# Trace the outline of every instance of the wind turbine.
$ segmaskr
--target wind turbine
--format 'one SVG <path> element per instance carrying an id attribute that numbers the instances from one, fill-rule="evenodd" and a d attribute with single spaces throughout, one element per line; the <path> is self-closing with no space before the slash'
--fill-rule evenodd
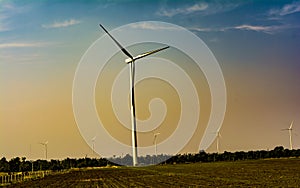
<path id="1" fill-rule="evenodd" d="M 31 172 L 33 172 L 33 166 L 32 153 L 32 146 L 30 143 L 29 151 L 30 149 L 29 156 L 31 158 L 30 163 L 31 161 Z"/>
<path id="2" fill-rule="evenodd" d="M 95 149 L 94 151 L 95 143 L 96 136 L 95 135 L 92 139 L 92 145 L 93 155 L 95 155 Z"/>
<path id="3" fill-rule="evenodd" d="M 154 133 L 154 141 L 153 141 L 155 145 L 155 156 L 157 156 L 157 136 L 161 133 Z"/>
<path id="4" fill-rule="evenodd" d="M 45 150 L 45 157 L 47 161 L 47 149 L 48 141 L 47 141 L 43 143 L 38 143 L 44 146 Z"/>
<path id="5" fill-rule="evenodd" d="M 289 139 L 290 146 L 290 150 L 294 149 L 293 148 L 292 141 L 292 132 L 293 128 L 292 130 L 293 122 L 295 121 L 292 121 L 289 128 L 283 129 L 281 130 L 284 131 L 288 130 L 289 132 L 289 138 L 290 140 Z"/>
<path id="6" fill-rule="evenodd" d="M 221 137 L 220 130 L 219 130 L 213 134 L 216 134 L 218 136 L 216 137 L 217 139 L 216 147 L 217 151 L 218 154 L 219 152 L 219 141 L 222 136 Z"/>
<path id="7" fill-rule="evenodd" d="M 163 50 L 169 48 L 169 46 L 164 47 L 159 49 L 143 53 L 134 57 L 111 35 L 101 24 L 99 24 L 100 26 L 109 36 L 121 50 L 128 58 L 129 56 L 129 58 L 125 60 L 125 63 L 129 64 L 130 76 L 130 89 L 131 113 L 132 133 L 132 144 L 133 162 L 133 166 L 137 166 L 138 162 L 137 157 L 137 141 L 136 126 L 136 122 L 135 103 L 134 88 L 135 68 L 135 61 L 142 58 L 158 52 Z"/>

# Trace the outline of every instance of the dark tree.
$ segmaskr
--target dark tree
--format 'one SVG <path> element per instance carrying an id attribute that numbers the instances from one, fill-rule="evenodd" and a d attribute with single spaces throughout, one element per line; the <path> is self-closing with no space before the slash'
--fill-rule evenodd
<path id="1" fill-rule="evenodd" d="M 0 161 L 0 172 L 9 172 L 10 171 L 10 167 L 9 163 L 4 156 Z"/>
<path id="2" fill-rule="evenodd" d="M 20 166 L 21 162 L 19 157 L 15 157 L 17 158 L 12 158 L 9 162 L 10 172 L 17 172 L 21 171 L 21 170 Z"/>

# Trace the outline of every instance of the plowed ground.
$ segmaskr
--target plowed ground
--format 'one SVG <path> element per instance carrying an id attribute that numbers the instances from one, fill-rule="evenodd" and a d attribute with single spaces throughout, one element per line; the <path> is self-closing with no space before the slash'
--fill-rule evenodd
<path id="1" fill-rule="evenodd" d="M 84 169 L 74 171 L 64 174 L 48 176 L 42 179 L 20 183 L 9 186 L 10 187 L 49 187 L 53 188 L 74 187 L 134 187 L 219 187 L 300 187 L 300 159 L 272 159 L 270 160 L 244 161 L 236 162 L 197 163 L 193 164 L 162 165 L 158 166 L 139 167 L 135 168 L 130 167 L 108 168 L 88 170 Z"/>

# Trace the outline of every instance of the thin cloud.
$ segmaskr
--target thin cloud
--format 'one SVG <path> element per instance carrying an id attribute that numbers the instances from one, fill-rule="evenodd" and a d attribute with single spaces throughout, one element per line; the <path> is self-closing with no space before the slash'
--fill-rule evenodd
<path id="1" fill-rule="evenodd" d="M 208 4 L 202 3 L 200 4 L 196 4 L 190 7 L 188 7 L 185 9 L 188 14 L 191 13 L 198 11 L 202 11 L 207 9 L 208 8 Z"/>
<path id="2" fill-rule="evenodd" d="M 204 3 L 198 3 L 191 6 L 183 8 L 169 9 L 161 9 L 157 14 L 161 16 L 172 17 L 179 14 L 190 14 L 192 13 L 206 10 L 208 8 L 208 4 Z"/>
<path id="3" fill-rule="evenodd" d="M 270 26 L 261 26 L 249 25 L 243 24 L 245 25 L 241 25 L 233 27 L 233 29 L 244 30 L 250 30 L 255 31 L 268 32 L 272 30 L 272 27 Z"/>
<path id="4" fill-rule="evenodd" d="M 216 28 L 202 27 L 191 27 L 193 28 L 188 28 L 189 30 L 199 32 L 205 32 L 218 31 L 222 31 L 224 30 L 220 28 Z"/>
<path id="5" fill-rule="evenodd" d="M 10 28 L 7 23 L 7 19 L 9 18 L 9 11 L 8 9 L 10 8 L 6 7 L 6 4 L 1 4 L 1 3 L 0 1 L 0 6 L 2 6 L 2 9 L 0 11 L 0 32 L 2 31 L 6 31 L 10 30 Z"/>
<path id="6" fill-rule="evenodd" d="M 253 25 L 249 25 L 243 24 L 245 25 L 241 25 L 230 28 L 229 29 L 246 30 L 250 31 L 263 32 L 269 34 L 274 34 L 282 31 L 288 29 L 299 28 L 299 26 L 295 25 L 277 25 L 265 26 Z"/>
<path id="7" fill-rule="evenodd" d="M 15 16 L 19 16 L 19 14 L 22 14 L 30 11 L 31 9 L 31 7 L 29 6 L 18 6 L 12 2 L 8 1 L 0 1 L 0 32 L 3 31 L 8 31 L 13 29 L 13 28 L 8 20 L 10 20 L 8 19 Z"/>
<path id="8" fill-rule="evenodd" d="M 273 9 L 269 11 L 269 15 L 278 16 L 283 16 L 295 13 L 300 12 L 300 1 L 296 2 L 292 2 L 294 3 L 284 5 L 282 8 L 278 9 Z"/>
<path id="9" fill-rule="evenodd" d="M 1 63 L 8 63 L 6 62 L 13 63 L 11 62 L 18 63 L 33 63 L 35 60 L 43 58 L 42 57 L 42 56 L 38 54 L 27 54 L 29 53 L 24 54 L 20 54 L 16 55 L 12 53 L 6 53 L 5 55 L 1 55 L 0 53 L 0 57 Z"/>
<path id="10" fill-rule="evenodd" d="M 178 30 L 178 27 L 174 27 L 170 26 L 171 27 L 166 26 L 156 23 L 150 23 L 140 22 L 142 23 L 137 23 L 131 24 L 131 27 L 134 28 L 139 29 L 154 30 Z"/>
<path id="11" fill-rule="evenodd" d="M 42 47 L 48 45 L 45 43 L 3 43 L 1 44 L 0 45 L 0 49 L 3 48 L 1 49 L 6 48 L 18 48 L 33 47 Z"/>
<path id="12" fill-rule="evenodd" d="M 67 27 L 81 23 L 79 20 L 71 19 L 70 20 L 66 20 L 62 22 L 57 22 L 55 21 L 54 23 L 50 24 L 46 24 L 42 25 L 42 27 L 47 29 L 50 28 L 58 28 Z"/>
<path id="13" fill-rule="evenodd" d="M 211 3 L 201 2 L 203 3 L 197 3 L 187 7 L 183 7 L 172 9 L 165 8 L 161 8 L 156 14 L 160 16 L 172 17 L 178 15 L 188 15 L 194 13 L 198 13 L 202 15 L 210 15 L 225 12 L 230 11 L 240 6 L 243 3 L 219 3 L 215 2 Z"/>
<path id="14" fill-rule="evenodd" d="M 299 28 L 299 26 L 295 25 L 271 25 L 269 26 L 257 25 L 241 24 L 243 25 L 231 26 L 227 27 L 211 28 L 207 27 L 203 28 L 199 27 L 189 28 L 190 30 L 198 32 L 225 32 L 229 30 L 238 30 L 249 31 L 262 32 L 268 34 L 273 34 L 278 33 L 284 30 L 288 29 Z"/>

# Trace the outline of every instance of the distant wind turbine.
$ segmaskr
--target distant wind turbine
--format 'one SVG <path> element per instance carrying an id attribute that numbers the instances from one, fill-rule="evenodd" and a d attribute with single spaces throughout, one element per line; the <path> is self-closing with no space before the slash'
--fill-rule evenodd
<path id="1" fill-rule="evenodd" d="M 47 161 L 47 152 L 48 148 L 47 150 L 48 141 L 47 141 L 43 143 L 38 143 L 44 146 L 45 150 L 45 158 Z"/>
<path id="2" fill-rule="evenodd" d="M 155 156 L 157 156 L 157 136 L 161 134 L 159 133 L 154 133 L 154 138 L 153 142 L 155 145 Z"/>
<path id="3" fill-rule="evenodd" d="M 219 146 L 220 138 L 222 137 L 220 133 L 220 130 L 219 130 L 213 134 L 216 134 L 218 136 L 216 137 L 217 139 L 216 145 L 217 153 L 219 153 Z"/>
<path id="4" fill-rule="evenodd" d="M 293 128 L 292 130 L 293 122 L 295 121 L 292 121 L 289 128 L 283 129 L 281 130 L 283 131 L 287 131 L 288 129 L 289 133 L 289 137 L 290 149 L 291 151 L 293 149 L 292 138 L 292 132 Z"/>
<path id="5" fill-rule="evenodd" d="M 135 105 L 134 88 L 135 68 L 135 61 L 142 58 L 158 52 L 168 48 L 170 47 L 168 46 L 155 50 L 151 51 L 138 55 L 134 57 L 111 35 L 101 24 L 99 24 L 100 26 L 109 36 L 121 50 L 128 58 L 129 56 L 129 58 L 125 60 L 125 63 L 129 64 L 130 68 L 130 91 L 131 109 L 131 113 L 132 133 L 132 140 L 133 162 L 133 166 L 137 166 L 138 165 L 137 154 L 137 143 L 136 124 L 136 120 Z"/>
<path id="6" fill-rule="evenodd" d="M 93 156 L 95 155 L 95 147 L 94 149 L 95 145 L 96 136 L 95 135 L 92 139 L 92 144 Z"/>

